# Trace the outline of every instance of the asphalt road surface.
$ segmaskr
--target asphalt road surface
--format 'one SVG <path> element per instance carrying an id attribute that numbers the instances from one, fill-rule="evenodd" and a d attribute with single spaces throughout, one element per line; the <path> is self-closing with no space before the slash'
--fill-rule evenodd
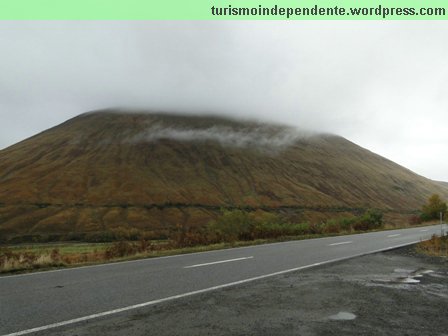
<path id="1" fill-rule="evenodd" d="M 133 261 L 52 271 L 0 277 L 0 335 L 16 336 L 34 333 L 44 334 L 48 330 L 86 321 L 93 324 L 98 318 L 192 295 L 315 266 L 410 244 L 429 238 L 433 234 L 440 234 L 441 225 L 334 237 L 271 244 Z"/>

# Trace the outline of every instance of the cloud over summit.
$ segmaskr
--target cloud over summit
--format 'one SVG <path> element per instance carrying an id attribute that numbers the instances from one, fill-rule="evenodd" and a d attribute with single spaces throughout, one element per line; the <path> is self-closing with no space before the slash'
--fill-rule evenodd
<path id="1" fill-rule="evenodd" d="M 308 132 L 300 132 L 292 128 L 283 128 L 275 130 L 271 128 L 261 126 L 256 128 L 236 130 L 232 128 L 223 126 L 214 126 L 200 129 L 164 127 L 155 125 L 146 129 L 144 132 L 132 137 L 126 141 L 133 142 L 155 142 L 159 140 L 168 139 L 183 141 L 212 141 L 220 143 L 222 146 L 237 147 L 253 147 L 263 149 L 275 150 L 290 146 L 297 140 L 309 137 L 312 134 Z"/>

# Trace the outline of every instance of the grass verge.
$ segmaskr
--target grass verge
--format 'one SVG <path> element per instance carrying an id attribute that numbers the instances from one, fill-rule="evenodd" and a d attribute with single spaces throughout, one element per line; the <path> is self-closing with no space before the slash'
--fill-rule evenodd
<path id="1" fill-rule="evenodd" d="M 437 236 L 433 235 L 430 240 L 424 241 L 419 243 L 416 248 L 417 252 L 427 255 L 431 256 L 448 257 L 448 234 L 441 236 Z"/>
<path id="2" fill-rule="evenodd" d="M 28 244 L 0 246 L 0 274 L 13 274 L 34 271 L 73 267 L 140 259 L 217 250 L 229 248 L 240 247 L 287 241 L 328 237 L 349 234 L 357 234 L 379 230 L 379 229 L 361 232 L 347 231 L 335 233 L 327 233 L 287 236 L 265 239 L 258 239 L 245 241 L 225 242 L 203 245 L 180 247 L 168 240 L 161 240 L 152 241 L 142 240 L 137 242 L 133 241 L 124 241 L 104 243 L 88 243 L 72 242 Z M 380 230 L 386 230 L 398 229 L 398 227 L 386 227 Z"/>

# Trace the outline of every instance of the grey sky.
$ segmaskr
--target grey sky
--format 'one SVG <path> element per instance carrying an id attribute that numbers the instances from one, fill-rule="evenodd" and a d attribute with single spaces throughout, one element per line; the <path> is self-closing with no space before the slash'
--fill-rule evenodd
<path id="1" fill-rule="evenodd" d="M 308 129 L 339 134 L 426 177 L 448 181 L 448 161 L 446 157 L 448 102 L 448 22 L 417 21 L 413 22 L 323 21 L 293 22 L 280 21 L 212 22 L 142 22 L 0 22 L 0 149 L 5 147 L 86 111 L 110 107 L 131 107 L 167 110 L 217 113 L 282 122 Z"/>

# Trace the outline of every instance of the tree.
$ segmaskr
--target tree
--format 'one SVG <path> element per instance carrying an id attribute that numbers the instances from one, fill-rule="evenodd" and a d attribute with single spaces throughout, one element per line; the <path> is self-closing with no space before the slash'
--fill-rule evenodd
<path id="1" fill-rule="evenodd" d="M 440 213 L 445 213 L 447 210 L 447 206 L 446 202 L 443 201 L 438 194 L 433 194 L 428 200 L 427 204 L 423 205 L 422 210 L 422 219 L 426 221 L 429 220 L 438 219 L 440 215 Z"/>

